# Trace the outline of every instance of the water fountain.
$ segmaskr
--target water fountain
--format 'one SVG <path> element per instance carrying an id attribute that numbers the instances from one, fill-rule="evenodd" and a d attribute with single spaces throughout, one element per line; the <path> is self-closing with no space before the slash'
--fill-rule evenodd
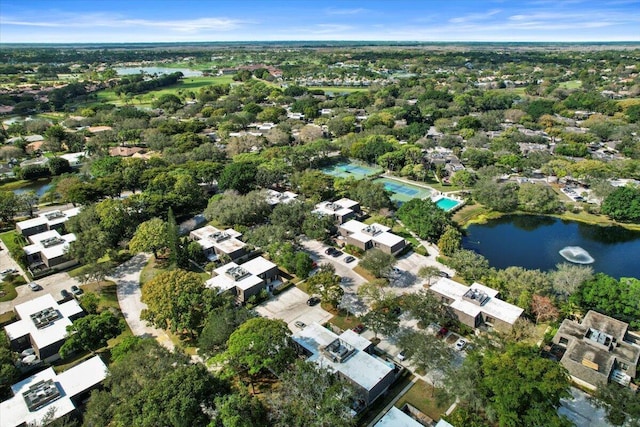
<path id="1" fill-rule="evenodd" d="M 593 257 L 584 249 L 578 246 L 568 246 L 559 251 L 560 255 L 568 261 L 578 264 L 590 264 L 595 261 Z"/>

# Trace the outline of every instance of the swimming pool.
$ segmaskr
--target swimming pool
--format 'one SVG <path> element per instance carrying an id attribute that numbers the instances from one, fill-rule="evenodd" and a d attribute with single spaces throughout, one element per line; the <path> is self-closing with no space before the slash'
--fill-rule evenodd
<path id="1" fill-rule="evenodd" d="M 414 185 L 390 178 L 380 178 L 373 181 L 384 185 L 385 189 L 392 193 L 390 199 L 400 205 L 403 203 L 416 198 L 422 199 L 432 196 L 433 190 L 425 187 Z"/>
<path id="2" fill-rule="evenodd" d="M 436 205 L 440 208 L 446 211 L 449 211 L 459 206 L 459 205 L 463 203 L 457 200 L 446 197 L 440 197 L 439 199 L 435 200 Z"/>
<path id="3" fill-rule="evenodd" d="M 320 169 L 324 173 L 336 177 L 343 178 L 352 177 L 356 179 L 362 179 L 369 176 L 376 176 L 384 171 L 380 168 L 376 168 L 350 162 L 342 162 Z"/>

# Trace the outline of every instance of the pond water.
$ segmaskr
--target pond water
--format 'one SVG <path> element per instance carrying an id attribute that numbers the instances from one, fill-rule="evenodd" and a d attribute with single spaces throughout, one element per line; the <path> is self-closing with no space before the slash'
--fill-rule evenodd
<path id="1" fill-rule="evenodd" d="M 519 266 L 529 269 L 553 270 L 558 263 L 568 262 L 560 252 L 572 247 L 580 248 L 594 260 L 588 264 L 596 272 L 602 272 L 616 278 L 625 277 L 633 277 L 640 278 L 640 232 L 632 231 L 619 227 L 603 227 L 571 221 L 565 221 L 551 217 L 524 215 L 512 215 L 489 221 L 485 224 L 472 224 L 467 229 L 467 235 L 463 239 L 463 247 L 474 251 L 486 257 L 492 266 L 500 269 L 512 266 Z"/>
<path id="2" fill-rule="evenodd" d="M 38 196 L 41 197 L 52 187 L 51 181 L 45 180 L 41 181 L 34 182 L 19 188 L 12 190 L 16 194 L 20 194 L 25 193 L 29 191 L 35 191 Z"/>
<path id="3" fill-rule="evenodd" d="M 139 74 L 141 70 L 148 74 L 169 74 L 181 71 L 185 77 L 200 77 L 204 74 L 200 71 L 183 68 L 178 68 L 156 67 L 119 67 L 113 69 L 120 75 L 124 75 Z"/>

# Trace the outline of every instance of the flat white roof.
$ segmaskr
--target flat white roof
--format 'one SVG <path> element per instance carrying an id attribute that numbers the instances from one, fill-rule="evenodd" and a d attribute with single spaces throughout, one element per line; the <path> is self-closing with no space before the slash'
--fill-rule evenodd
<path id="1" fill-rule="evenodd" d="M 266 199 L 269 204 L 274 205 L 281 203 L 289 203 L 295 200 L 297 200 L 298 194 L 289 191 L 281 192 L 275 190 L 269 189 L 265 191 L 267 192 Z"/>
<path id="2" fill-rule="evenodd" d="M 334 202 L 346 208 L 352 208 L 359 205 L 359 202 L 355 201 L 351 199 L 346 198 L 342 198 Z"/>
<path id="3" fill-rule="evenodd" d="M 277 268 L 277 265 L 261 256 L 260 256 L 248 261 L 241 265 L 244 268 L 250 273 L 257 276 L 266 272 L 274 268 Z"/>
<path id="4" fill-rule="evenodd" d="M 327 215 L 332 215 L 344 216 L 354 211 L 349 208 L 344 207 L 344 206 L 337 202 L 334 203 L 326 201 L 318 204 L 317 203 L 315 211 Z M 338 206 L 338 209 L 333 210 L 332 206 Z"/>
<path id="5" fill-rule="evenodd" d="M 370 341 L 362 336 L 347 328 L 339 337 L 355 348 L 359 350 L 363 351 L 372 345 L 371 341 Z"/>
<path id="6" fill-rule="evenodd" d="M 431 286 L 431 290 L 454 300 L 450 307 L 475 317 L 478 313 L 483 312 L 490 316 L 512 324 L 521 316 L 523 309 L 501 300 L 496 297 L 499 292 L 495 290 L 479 283 L 474 283 L 470 286 L 466 286 L 447 278 L 441 278 Z M 464 299 L 463 296 L 469 289 L 477 289 L 487 294 L 489 298 L 487 302 L 480 306 Z"/>
<path id="7" fill-rule="evenodd" d="M 40 349 L 64 339 L 67 333 L 65 328 L 72 323 L 68 317 L 81 313 L 82 309 L 76 300 L 71 300 L 59 305 L 51 294 L 46 294 L 37 298 L 15 306 L 14 310 L 21 319 L 4 327 L 9 340 L 17 339 L 26 335 L 30 335 L 35 345 Z M 52 308 L 58 311 L 61 316 L 61 318 L 54 321 L 48 326 L 38 329 L 30 316 L 48 308 Z"/>
<path id="8" fill-rule="evenodd" d="M 190 236 L 196 239 L 203 249 L 208 249 L 213 247 L 227 254 L 233 253 L 247 245 L 238 239 L 242 234 L 231 228 L 224 230 L 219 230 L 218 228 L 208 225 L 207 226 L 191 231 Z M 217 242 L 212 235 L 216 233 L 225 233 L 229 237 L 227 239 Z"/>
<path id="9" fill-rule="evenodd" d="M 394 370 L 393 364 L 388 364 L 377 358 L 361 350 L 355 349 L 354 353 L 341 362 L 334 361 L 326 357 L 321 353 L 320 348 L 325 346 L 339 338 L 336 334 L 316 323 L 312 323 L 292 336 L 295 341 L 313 354 L 308 360 L 316 363 L 323 367 L 340 373 L 364 389 L 370 391 Z"/>
<path id="10" fill-rule="evenodd" d="M 376 427 L 424 427 L 423 425 L 412 418 L 393 405 L 390 410 L 373 426 Z"/>
<path id="11" fill-rule="evenodd" d="M 76 240 L 75 234 L 71 233 L 62 236 L 55 230 L 51 230 L 31 236 L 28 238 L 34 243 L 23 248 L 24 251 L 28 256 L 36 253 L 41 253 L 47 260 L 63 256 L 70 243 Z M 48 239 L 52 239 L 54 238 L 64 240 L 64 242 L 52 246 L 46 247 L 42 242 Z"/>
<path id="12" fill-rule="evenodd" d="M 0 403 L 0 410 L 1 426 L 6 427 L 15 427 L 25 424 L 39 424 L 53 407 L 54 413 L 54 418 L 59 418 L 73 411 L 75 407 L 71 400 L 72 398 L 96 385 L 105 379 L 108 371 L 106 366 L 98 355 L 94 357 L 58 375 L 54 371 L 51 367 L 15 384 L 11 388 L 14 394 L 12 398 Z M 34 411 L 30 411 L 23 395 L 36 382 L 52 380 L 60 391 L 61 397 Z"/>
<path id="13" fill-rule="evenodd" d="M 404 238 L 395 234 L 388 232 L 384 232 L 373 236 L 373 240 L 386 246 L 391 247 L 395 245 L 404 241 Z"/>
<path id="14" fill-rule="evenodd" d="M 206 281 L 205 285 L 210 288 L 214 287 L 219 289 L 221 292 L 237 288 L 244 290 L 250 289 L 256 286 L 263 284 L 264 282 L 261 278 L 254 274 L 244 267 L 244 263 L 241 267 L 248 271 L 250 274 L 237 281 L 228 275 L 227 272 L 230 268 L 238 267 L 238 264 L 231 262 L 213 270 L 217 275 Z"/>
<path id="15" fill-rule="evenodd" d="M 50 226 L 59 224 L 65 222 L 70 218 L 77 215 L 80 211 L 81 208 L 77 207 L 76 208 L 72 208 L 62 211 L 52 211 L 39 214 L 38 217 L 18 222 L 16 225 L 22 230 L 46 224 Z M 54 218 L 48 219 L 47 215 L 51 216 L 56 214 L 56 212 L 59 216 Z"/>
<path id="16" fill-rule="evenodd" d="M 339 226 L 343 229 L 350 233 L 355 233 L 359 232 L 367 226 L 366 224 L 357 220 L 350 220 Z"/>

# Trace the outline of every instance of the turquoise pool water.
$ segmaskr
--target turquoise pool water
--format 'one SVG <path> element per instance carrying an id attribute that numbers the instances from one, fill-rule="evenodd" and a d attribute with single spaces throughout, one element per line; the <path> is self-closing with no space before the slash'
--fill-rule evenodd
<path id="1" fill-rule="evenodd" d="M 442 209 L 446 211 L 449 211 L 453 209 L 459 205 L 460 203 L 459 201 L 445 197 L 442 197 L 436 201 L 437 206 Z"/>

